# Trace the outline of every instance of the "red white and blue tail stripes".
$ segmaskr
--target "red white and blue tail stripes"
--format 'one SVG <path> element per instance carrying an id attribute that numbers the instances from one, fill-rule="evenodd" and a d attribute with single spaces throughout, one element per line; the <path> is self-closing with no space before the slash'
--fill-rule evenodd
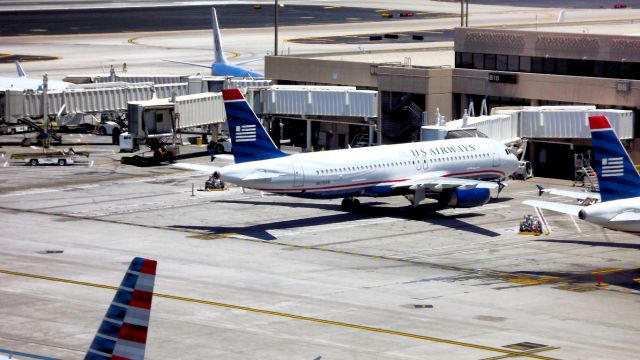
<path id="1" fill-rule="evenodd" d="M 623 146 L 616 133 L 605 116 L 590 116 L 589 121 L 592 138 L 592 144 L 596 162 L 596 168 L 602 202 L 640 196 L 640 176 L 627 152 Z"/>
<path id="2" fill-rule="evenodd" d="M 228 124 L 233 150 L 234 159 L 236 164 L 248 162 L 276 158 L 288 156 L 279 150 L 262 125 L 252 109 L 238 89 L 233 88 L 222 90 Z"/>
<path id="3" fill-rule="evenodd" d="M 157 262 L 152 260 L 135 257 L 132 261 L 101 324 L 85 358 L 90 360 L 119 359 L 144 359 L 145 348 L 149 321 Z"/>

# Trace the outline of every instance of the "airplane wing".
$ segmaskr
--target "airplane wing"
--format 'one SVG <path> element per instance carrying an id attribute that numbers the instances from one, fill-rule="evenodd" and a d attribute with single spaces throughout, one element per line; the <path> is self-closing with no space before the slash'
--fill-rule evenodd
<path id="1" fill-rule="evenodd" d="M 172 166 L 185 169 L 199 171 L 203 172 L 212 173 L 220 169 L 220 167 L 211 165 L 200 164 L 186 163 L 174 163 L 176 164 L 172 164 Z"/>
<path id="2" fill-rule="evenodd" d="M 600 193 L 581 191 L 574 191 L 561 189 L 551 188 L 543 188 L 538 185 L 539 193 L 541 195 L 544 193 L 548 193 L 554 195 L 568 197 L 581 200 L 588 200 L 586 199 L 601 201 Z"/>
<path id="3" fill-rule="evenodd" d="M 475 180 L 450 177 L 435 174 L 431 174 L 426 176 L 420 176 L 409 179 L 393 185 L 394 188 L 406 187 L 412 190 L 419 188 L 423 188 L 434 191 L 440 191 L 445 189 L 456 188 L 467 190 L 477 188 L 499 189 L 507 185 L 496 182 Z"/>
<path id="4" fill-rule="evenodd" d="M 162 59 L 162 61 L 170 62 L 175 63 L 184 64 L 194 66 L 202 67 L 211 69 L 211 64 L 201 64 L 183 61 L 167 59 Z"/>
<path id="5" fill-rule="evenodd" d="M 580 210 L 584 208 L 582 206 L 559 203 L 545 201 L 535 200 L 526 200 L 522 202 L 524 204 L 540 208 L 562 213 L 567 214 L 573 216 L 578 216 Z"/>
<path id="6" fill-rule="evenodd" d="M 242 65 L 247 63 L 256 62 L 254 61 L 264 60 L 259 58 L 255 58 L 253 59 L 245 60 L 237 62 L 234 62 L 233 65 Z"/>
<path id="7" fill-rule="evenodd" d="M 619 214 L 610 219 L 609 221 L 615 222 L 630 221 L 640 221 L 640 213 L 636 212 L 627 211 Z"/>

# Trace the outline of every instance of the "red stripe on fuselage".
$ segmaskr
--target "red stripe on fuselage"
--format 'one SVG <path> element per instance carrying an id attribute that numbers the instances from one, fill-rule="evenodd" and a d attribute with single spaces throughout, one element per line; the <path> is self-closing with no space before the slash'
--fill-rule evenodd
<path id="1" fill-rule="evenodd" d="M 369 182 L 356 183 L 352 184 L 338 185 L 310 188 L 299 188 L 277 189 L 268 189 L 262 188 L 257 190 L 276 193 L 279 192 L 293 191 L 298 192 L 307 191 L 330 190 L 346 189 L 363 186 L 370 185 L 383 185 L 389 183 L 396 183 L 406 181 L 410 179 L 398 179 L 396 180 L 392 180 Z M 502 175 L 503 177 L 507 175 L 503 171 L 497 170 L 484 170 L 482 171 L 473 171 L 454 173 L 443 175 L 443 177 L 453 177 L 455 176 L 466 175 L 488 173 L 496 173 Z"/>
<path id="2" fill-rule="evenodd" d="M 590 116 L 589 119 L 589 125 L 592 130 L 603 129 L 608 129 L 612 128 L 606 116 L 600 115 L 596 116 Z"/>

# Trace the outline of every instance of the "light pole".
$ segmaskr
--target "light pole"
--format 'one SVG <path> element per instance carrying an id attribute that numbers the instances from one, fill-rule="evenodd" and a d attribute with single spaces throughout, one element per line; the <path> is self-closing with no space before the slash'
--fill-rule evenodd
<path id="1" fill-rule="evenodd" d="M 279 5 L 278 4 L 278 0 L 275 0 L 274 13 L 274 56 L 278 56 L 278 9 Z"/>

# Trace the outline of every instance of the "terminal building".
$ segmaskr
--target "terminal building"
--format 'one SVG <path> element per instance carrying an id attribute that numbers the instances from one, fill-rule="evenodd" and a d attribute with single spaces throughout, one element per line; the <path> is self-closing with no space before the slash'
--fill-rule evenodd
<path id="1" fill-rule="evenodd" d="M 616 109 L 633 111 L 635 121 L 631 138 L 626 144 L 636 163 L 640 162 L 640 127 L 638 123 L 640 112 L 640 37 L 633 36 L 468 28 L 456 28 L 454 42 L 455 66 L 413 66 L 409 64 L 326 60 L 287 56 L 267 57 L 265 63 L 266 76 L 278 84 L 321 85 L 341 85 L 378 91 L 379 109 L 377 123 L 377 142 L 381 144 L 416 140 L 421 123 L 435 124 L 437 112 L 449 119 L 461 118 L 470 105 L 477 115 L 480 111 L 480 106 L 484 102 L 489 111 L 499 107 L 511 107 L 557 105 L 594 105 L 599 109 Z M 588 149 L 591 140 L 583 139 L 560 138 L 556 139 L 530 139 L 529 159 L 533 160 L 537 175 L 555 176 L 553 172 L 538 161 L 541 153 L 555 152 L 574 153 Z M 333 130 L 346 132 L 342 136 L 348 140 L 355 137 L 348 127 L 333 123 L 329 125 Z"/>

